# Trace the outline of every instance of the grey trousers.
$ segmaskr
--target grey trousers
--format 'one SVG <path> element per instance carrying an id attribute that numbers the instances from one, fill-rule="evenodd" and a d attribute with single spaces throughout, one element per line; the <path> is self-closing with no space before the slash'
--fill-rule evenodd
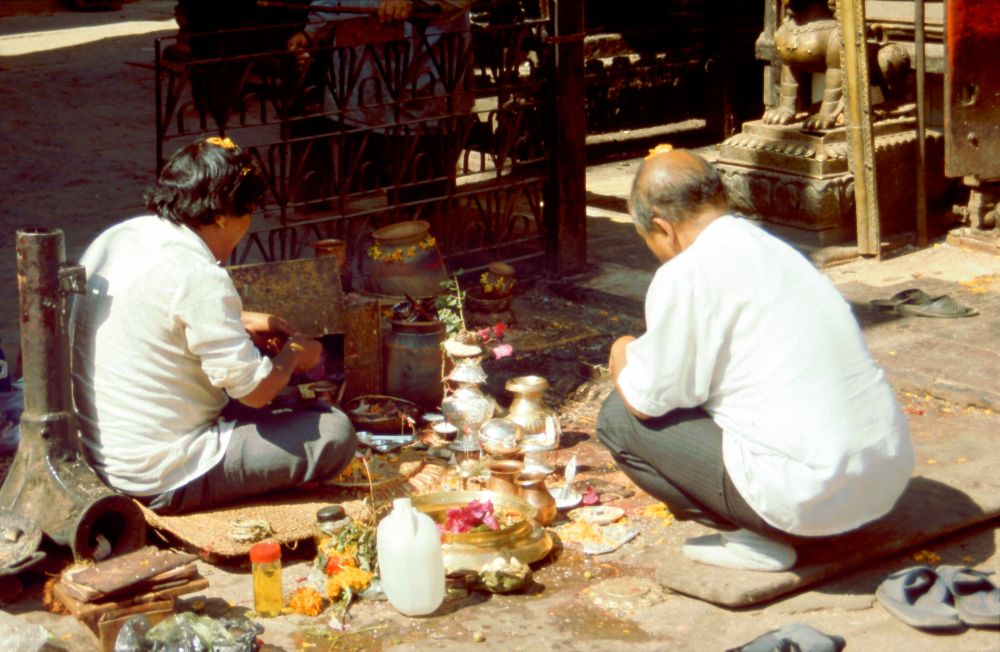
<path id="1" fill-rule="evenodd" d="M 294 487 L 333 476 L 345 467 L 352 458 L 356 444 L 353 427 L 346 415 L 339 411 L 327 408 L 320 410 L 281 411 L 238 409 L 227 416 L 236 418 L 236 425 L 223 459 L 209 471 L 180 488 L 157 495 L 138 498 L 159 514 L 176 514 L 204 509 L 271 491 Z"/>
<path id="2" fill-rule="evenodd" d="M 597 419 L 597 438 L 608 448 L 619 467 L 635 484 L 653 497 L 665 503 L 678 520 L 692 520 L 720 530 L 748 529 L 769 538 L 793 544 L 816 541 L 783 532 L 766 523 L 745 501 L 733 484 L 724 466 L 722 454 L 722 431 L 705 411 L 699 408 L 674 410 L 661 417 L 641 421 L 631 413 L 616 389 L 605 401 Z"/>

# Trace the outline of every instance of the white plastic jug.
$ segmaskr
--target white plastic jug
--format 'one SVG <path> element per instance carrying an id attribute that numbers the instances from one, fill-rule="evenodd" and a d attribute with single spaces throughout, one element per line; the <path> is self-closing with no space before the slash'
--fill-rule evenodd
<path id="1" fill-rule="evenodd" d="M 440 539 L 433 520 L 427 515 L 413 508 L 409 498 L 398 498 L 393 501 L 393 511 L 378 524 L 376 543 L 383 591 L 391 604 L 404 615 L 411 616 L 425 615 L 434 612 L 442 603 L 445 593 L 445 572 Z"/>

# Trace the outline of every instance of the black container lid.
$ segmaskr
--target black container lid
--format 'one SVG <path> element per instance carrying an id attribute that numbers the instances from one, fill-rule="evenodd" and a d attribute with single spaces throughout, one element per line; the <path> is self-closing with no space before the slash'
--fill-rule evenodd
<path id="1" fill-rule="evenodd" d="M 316 514 L 316 520 L 321 523 L 326 522 L 331 522 L 339 520 L 346 516 L 346 511 L 341 505 L 328 505 L 318 510 Z"/>

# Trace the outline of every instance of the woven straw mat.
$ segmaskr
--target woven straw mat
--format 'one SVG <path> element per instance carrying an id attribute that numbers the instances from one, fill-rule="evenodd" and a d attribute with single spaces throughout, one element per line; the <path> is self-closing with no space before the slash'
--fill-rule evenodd
<path id="1" fill-rule="evenodd" d="M 265 537 L 288 545 L 313 536 L 317 509 L 333 504 L 341 504 L 350 516 L 357 518 L 368 515 L 367 499 L 370 494 L 369 487 L 345 488 L 327 484 L 321 484 L 299 489 L 258 496 L 243 502 L 201 512 L 179 515 L 159 515 L 140 505 L 150 527 L 168 532 L 190 546 L 208 555 L 227 557 L 245 556 L 255 541 L 235 540 L 231 535 L 235 524 L 245 520 L 265 521 L 272 532 Z M 393 498 L 436 490 L 440 485 L 448 468 L 441 463 L 428 459 L 419 464 L 402 465 L 400 476 L 375 486 L 374 490 L 377 506 L 381 507 L 390 503 Z"/>

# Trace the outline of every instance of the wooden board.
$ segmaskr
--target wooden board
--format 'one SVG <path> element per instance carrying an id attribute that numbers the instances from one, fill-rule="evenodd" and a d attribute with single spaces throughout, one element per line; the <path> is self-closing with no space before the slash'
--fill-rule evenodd
<path id="1" fill-rule="evenodd" d="M 53 586 L 53 596 L 93 634 L 101 652 L 113 652 L 118 634 L 121 628 L 128 619 L 136 615 L 144 614 L 153 626 L 174 612 L 176 597 L 182 595 L 202 590 L 209 586 L 208 580 L 199 576 L 168 587 L 120 600 L 110 600 L 102 602 L 81 602 L 68 593 L 65 586 L 60 582 Z"/>
<path id="2" fill-rule="evenodd" d="M 93 566 L 71 568 L 63 573 L 61 581 L 67 593 L 82 601 L 87 602 L 126 592 L 137 593 L 142 591 L 142 586 L 151 591 L 159 583 L 190 577 L 195 571 L 192 564 L 196 559 L 195 555 L 167 550 L 160 550 L 153 546 L 146 546 L 138 550 L 103 561 Z"/>

